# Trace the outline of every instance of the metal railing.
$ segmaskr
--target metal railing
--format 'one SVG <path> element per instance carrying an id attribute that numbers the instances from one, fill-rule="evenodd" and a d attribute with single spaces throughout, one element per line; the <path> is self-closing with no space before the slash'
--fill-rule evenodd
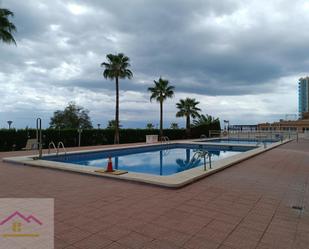
<path id="1" fill-rule="evenodd" d="M 214 136 L 231 139 L 237 139 L 258 140 L 278 140 L 282 141 L 286 139 L 294 139 L 298 140 L 299 135 L 297 131 L 266 131 L 262 130 L 250 131 L 246 131 L 232 130 L 226 131 L 209 131 L 209 133 L 210 137 L 214 137 Z"/>
<path id="2" fill-rule="evenodd" d="M 57 146 L 57 153 L 56 154 L 58 157 L 61 146 L 64 152 L 64 156 L 66 156 L 66 152 L 67 153 L 63 142 L 60 141 Z"/>
<path id="3" fill-rule="evenodd" d="M 165 136 L 162 136 L 161 139 L 161 143 L 163 144 L 166 143 L 164 144 L 169 144 L 170 142 L 170 141 L 169 137 Z"/>
<path id="4" fill-rule="evenodd" d="M 57 150 L 58 151 L 54 142 L 53 141 L 49 143 L 48 148 L 48 154 L 50 154 L 51 148 L 52 147 L 56 152 L 57 154 Z"/>
<path id="5" fill-rule="evenodd" d="M 36 121 L 36 139 L 38 146 L 38 151 L 39 155 L 38 158 L 42 158 L 42 145 L 43 147 L 42 142 L 42 122 L 41 118 L 37 118 Z"/>
<path id="6" fill-rule="evenodd" d="M 191 163 L 192 162 L 196 159 L 198 159 L 202 158 L 204 161 L 204 171 L 208 170 L 207 169 L 207 163 L 206 158 L 208 158 L 209 162 L 209 166 L 210 170 L 212 168 L 211 159 L 211 153 L 210 153 L 206 150 L 200 149 L 196 151 L 193 155 L 191 159 Z"/>

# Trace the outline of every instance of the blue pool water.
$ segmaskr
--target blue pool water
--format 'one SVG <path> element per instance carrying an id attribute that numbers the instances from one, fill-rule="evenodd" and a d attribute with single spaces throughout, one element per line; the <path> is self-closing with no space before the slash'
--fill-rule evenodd
<path id="1" fill-rule="evenodd" d="M 106 151 L 72 154 L 67 155 L 67 159 L 63 157 L 49 156 L 44 157 L 45 160 L 49 160 L 67 163 L 71 163 L 86 166 L 84 167 L 90 166 L 95 167 L 106 168 L 109 156 L 112 157 L 113 165 L 114 169 L 124 170 L 130 172 L 135 172 L 152 174 L 157 175 L 169 175 L 203 165 L 203 159 L 192 159 L 194 154 L 198 150 L 206 150 L 210 152 L 212 162 L 231 156 L 235 155 L 253 148 L 248 148 L 240 146 L 219 146 L 186 144 L 171 144 L 169 145 L 159 145 L 135 148 L 117 149 Z"/>
<path id="2" fill-rule="evenodd" d="M 202 140 L 197 142 L 214 143 L 232 144 L 248 144 L 257 145 L 258 142 L 262 142 L 258 140 L 249 139 L 251 140 L 239 139 L 213 139 L 211 140 Z M 270 144 L 276 142 L 278 142 L 278 140 L 264 140 L 262 143 Z M 262 145 L 264 144 L 259 144 Z"/>

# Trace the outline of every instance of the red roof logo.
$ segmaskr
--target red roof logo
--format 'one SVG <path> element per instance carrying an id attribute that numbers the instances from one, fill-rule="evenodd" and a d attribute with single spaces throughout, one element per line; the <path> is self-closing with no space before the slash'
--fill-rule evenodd
<path id="1" fill-rule="evenodd" d="M 35 217 L 36 216 L 31 215 L 27 217 L 20 213 L 21 212 L 16 211 L 15 212 L 11 214 L 11 215 L 4 219 L 5 220 L 0 221 L 0 225 L 3 225 L 12 219 L 16 217 L 18 217 L 27 222 L 28 223 L 34 222 L 38 224 L 38 225 L 42 225 L 43 224 L 40 220 Z"/>

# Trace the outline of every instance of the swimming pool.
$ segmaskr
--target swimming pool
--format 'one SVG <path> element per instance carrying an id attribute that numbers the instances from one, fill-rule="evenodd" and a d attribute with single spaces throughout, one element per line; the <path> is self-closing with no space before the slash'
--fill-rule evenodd
<path id="1" fill-rule="evenodd" d="M 264 143 L 269 144 L 280 141 L 278 140 L 273 140 L 267 139 L 260 141 L 262 140 L 250 139 L 236 139 L 232 138 L 234 139 L 218 139 L 204 140 L 200 140 L 196 142 L 210 143 L 214 143 L 231 144 L 248 144 L 257 145 L 259 142 L 259 145 L 263 145 Z"/>
<path id="2" fill-rule="evenodd" d="M 117 149 L 101 151 L 82 153 L 69 154 L 65 157 L 61 156 L 44 156 L 44 160 L 75 164 L 86 167 L 91 167 L 106 168 L 108 160 L 108 156 L 112 158 L 114 168 L 117 169 L 132 172 L 144 173 L 163 176 L 170 175 L 200 166 L 204 165 L 203 158 L 194 157 L 195 151 L 208 151 L 211 155 L 211 161 L 213 162 L 225 158 L 256 148 L 257 147 L 233 146 L 220 146 L 189 144 L 170 144 L 168 145 L 158 145 L 121 149 Z"/>

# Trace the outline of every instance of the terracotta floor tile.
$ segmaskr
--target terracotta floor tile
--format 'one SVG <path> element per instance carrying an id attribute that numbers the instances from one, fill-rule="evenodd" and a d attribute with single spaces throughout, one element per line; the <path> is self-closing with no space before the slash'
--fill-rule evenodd
<path id="1" fill-rule="evenodd" d="M 197 237 L 200 237 L 205 239 L 211 241 L 215 242 L 220 243 L 226 239 L 229 234 L 229 232 L 225 231 L 214 230 L 210 228 L 206 227 L 205 227 L 196 234 Z"/>
<path id="2" fill-rule="evenodd" d="M 111 226 L 113 227 L 109 227 L 97 233 L 98 235 L 106 237 L 111 240 L 116 241 L 126 236 L 131 233 L 131 231 L 118 226 Z"/>
<path id="3" fill-rule="evenodd" d="M 231 234 L 231 236 L 241 237 L 248 240 L 255 241 L 259 241 L 261 238 L 263 234 L 263 231 L 255 230 L 257 229 L 252 229 L 241 227 L 237 227 Z"/>
<path id="4" fill-rule="evenodd" d="M 192 237 L 192 235 L 185 233 L 174 230 L 169 230 L 169 231 L 157 239 L 161 239 L 172 243 L 176 245 L 181 247 L 182 246 Z"/>
<path id="5" fill-rule="evenodd" d="M 144 249 L 180 249 L 183 247 L 180 247 L 168 241 L 162 240 L 157 239 L 159 240 L 154 240 L 145 244 L 143 248 Z"/>
<path id="6" fill-rule="evenodd" d="M 147 243 L 152 241 L 153 239 L 144 235 L 134 232 L 133 232 L 125 236 L 116 241 L 121 245 L 129 248 L 136 249 L 143 248 L 146 244 Z"/>
<path id="7" fill-rule="evenodd" d="M 159 239 L 160 238 L 169 232 L 169 229 L 166 228 L 152 223 L 147 223 L 149 224 L 142 225 L 136 228 L 135 231 L 146 236 L 151 238 L 155 238 Z"/>
<path id="8" fill-rule="evenodd" d="M 226 245 L 222 245 L 217 248 L 218 249 L 234 249 L 232 247 L 224 246 Z"/>
<path id="9" fill-rule="evenodd" d="M 196 237 L 191 238 L 188 242 L 185 243 L 184 248 L 189 249 L 216 249 L 218 248 L 220 244 L 216 242 L 208 240 L 204 238 L 195 236 Z"/>
<path id="10" fill-rule="evenodd" d="M 105 249 L 129 249 L 129 248 L 119 244 L 117 242 L 113 242 L 113 243 L 106 247 L 103 248 Z"/>
<path id="11" fill-rule="evenodd" d="M 247 239 L 243 237 L 234 236 L 230 235 L 223 243 L 225 245 L 233 248 L 242 249 L 253 249 L 257 246 L 258 242 L 257 241 L 253 241 L 249 239 Z"/>
<path id="12" fill-rule="evenodd" d="M 77 228 L 73 228 L 73 229 L 66 231 L 60 234 L 56 235 L 58 239 L 59 239 L 69 244 L 72 244 L 76 242 L 86 238 L 90 236 L 91 234 L 91 233 L 83 231 Z"/>
<path id="13" fill-rule="evenodd" d="M 291 208 L 294 205 L 309 206 L 309 188 L 307 182 L 309 175 L 309 140 L 299 140 L 299 143 L 292 142 L 276 148 L 180 189 L 169 189 L 72 173 L 41 168 L 14 165 L 0 162 L 0 197 L 49 197 L 55 199 L 55 248 L 78 247 L 100 247 L 118 249 L 131 247 L 168 249 L 183 248 L 189 249 L 195 248 L 248 249 L 308 249 L 309 215 L 307 211 L 300 212 Z M 34 152 L 0 152 L 0 158 L 17 155 L 28 155 Z M 77 149 L 104 148 L 103 146 Z M 114 242 L 121 239 L 122 244 Z M 68 151 L 76 149 L 68 147 Z"/>
<path id="14" fill-rule="evenodd" d="M 75 243 L 72 245 L 74 246 L 81 249 L 101 249 L 113 243 L 113 241 L 109 239 L 108 238 L 98 234 L 94 234 L 96 235 L 93 235 Z"/>
<path id="15" fill-rule="evenodd" d="M 56 238 L 54 241 L 54 245 L 55 249 L 62 249 L 69 246 L 70 245 L 66 242 Z"/>

